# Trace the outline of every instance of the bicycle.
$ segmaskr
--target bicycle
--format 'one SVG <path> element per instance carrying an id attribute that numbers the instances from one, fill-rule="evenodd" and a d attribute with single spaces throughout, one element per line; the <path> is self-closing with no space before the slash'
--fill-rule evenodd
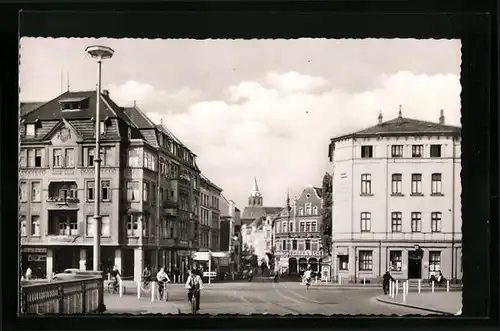
<path id="1" fill-rule="evenodd" d="M 306 290 L 308 290 L 311 284 L 310 279 L 306 279 L 306 285 L 305 283 L 306 287 Z"/>
<path id="2" fill-rule="evenodd" d="M 159 281 L 157 282 L 158 286 L 158 290 L 157 295 L 160 301 L 164 299 L 167 301 L 169 300 L 169 294 L 168 290 L 165 285 L 169 281 Z"/>
<path id="3" fill-rule="evenodd" d="M 119 293 L 120 282 L 116 282 L 116 284 L 113 280 L 108 283 L 108 291 L 110 294 L 114 294 Z M 123 286 L 123 282 L 122 284 L 122 294 L 125 294 L 126 292 L 126 288 L 127 287 Z"/>
<path id="4" fill-rule="evenodd" d="M 197 289 L 193 291 L 193 294 L 191 300 L 191 310 L 192 314 L 196 314 L 197 310 L 197 302 L 196 293 L 200 291 Z"/>
<path id="5" fill-rule="evenodd" d="M 149 292 L 151 289 L 151 281 L 146 279 L 144 279 L 141 284 L 141 290 L 144 292 Z"/>

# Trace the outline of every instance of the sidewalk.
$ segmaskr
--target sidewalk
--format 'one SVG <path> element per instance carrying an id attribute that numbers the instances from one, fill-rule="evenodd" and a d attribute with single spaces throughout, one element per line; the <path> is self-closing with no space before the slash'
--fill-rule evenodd
<path id="1" fill-rule="evenodd" d="M 106 306 L 105 314 L 179 314 L 180 311 L 176 302 L 156 301 L 152 303 L 150 298 L 144 298 L 139 299 L 135 296 L 124 295 L 120 299 L 119 295 L 108 295 L 110 294 L 104 296 L 104 303 Z"/>
<path id="2" fill-rule="evenodd" d="M 387 304 L 390 304 L 425 310 L 431 313 L 454 315 L 461 311 L 462 305 L 462 291 L 455 291 L 453 292 L 440 292 L 430 293 L 428 292 L 419 294 L 410 292 L 406 297 L 406 302 L 403 302 L 402 294 L 399 294 L 392 299 L 389 295 L 377 296 L 377 301 Z"/>

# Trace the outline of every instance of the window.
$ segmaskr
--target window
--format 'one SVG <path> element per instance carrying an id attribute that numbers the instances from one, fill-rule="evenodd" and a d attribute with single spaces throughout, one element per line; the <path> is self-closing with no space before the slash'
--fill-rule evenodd
<path id="1" fill-rule="evenodd" d="M 338 256 L 339 262 L 339 270 L 346 271 L 348 270 L 349 260 L 349 256 L 347 255 L 340 255 Z"/>
<path id="2" fill-rule="evenodd" d="M 371 271 L 372 269 L 373 264 L 372 255 L 372 251 L 359 251 L 359 270 L 362 271 Z"/>
<path id="3" fill-rule="evenodd" d="M 64 167 L 63 152 L 63 150 L 61 149 L 54 149 L 53 152 L 53 167 L 56 168 L 60 168 Z"/>
<path id="4" fill-rule="evenodd" d="M 40 236 L 40 216 L 36 215 L 32 215 L 31 218 L 31 236 Z"/>
<path id="5" fill-rule="evenodd" d="M 441 252 L 439 251 L 430 251 L 429 254 L 429 271 L 432 272 L 438 272 L 441 270 L 440 267 L 440 262 Z"/>
<path id="6" fill-rule="evenodd" d="M 361 149 L 361 157 L 364 158 L 372 158 L 373 156 L 373 146 L 369 145 L 371 146 L 366 145 L 368 146 L 362 146 Z"/>
<path id="7" fill-rule="evenodd" d="M 391 224 L 392 232 L 402 232 L 402 213 L 400 212 L 392 212 L 391 215 Z"/>
<path id="8" fill-rule="evenodd" d="M 391 156 L 395 158 L 398 157 L 402 157 L 403 155 L 403 145 L 395 145 L 391 146 Z"/>
<path id="9" fill-rule="evenodd" d="M 87 166 L 90 167 L 94 166 L 95 152 L 94 148 L 88 148 L 87 162 Z"/>
<path id="10" fill-rule="evenodd" d="M 102 180 L 101 183 L 101 200 L 106 201 L 110 201 L 111 199 L 111 193 L 110 180 Z"/>
<path id="11" fill-rule="evenodd" d="M 367 212 L 362 212 L 361 215 L 361 232 L 370 232 L 371 230 L 371 213 Z"/>
<path id="12" fill-rule="evenodd" d="M 367 195 L 371 194 L 371 174 L 362 174 L 361 177 L 361 194 Z"/>
<path id="13" fill-rule="evenodd" d="M 110 220 L 109 216 L 101 216 L 101 223 L 100 236 L 103 237 L 110 237 L 111 233 L 110 228 Z M 90 237 L 94 237 L 95 230 L 94 225 L 94 216 L 89 215 L 87 216 L 86 225 L 86 236 Z"/>
<path id="14" fill-rule="evenodd" d="M 290 222 L 289 227 L 289 231 L 291 232 L 295 231 L 294 230 L 293 222 Z"/>
<path id="15" fill-rule="evenodd" d="M 311 232 L 311 224 L 310 222 L 306 222 L 306 231 L 307 233 Z"/>
<path id="16" fill-rule="evenodd" d="M 402 193 L 402 174 L 392 174 L 392 194 L 395 195 L 401 195 Z"/>
<path id="17" fill-rule="evenodd" d="M 305 250 L 311 250 L 311 241 L 308 239 L 306 239 L 305 242 Z"/>
<path id="18" fill-rule="evenodd" d="M 304 210 L 301 206 L 299 209 L 299 216 L 303 216 L 304 214 Z"/>
<path id="19" fill-rule="evenodd" d="M 157 195 L 156 189 L 156 185 L 153 183 L 151 183 L 151 201 L 153 205 L 156 203 L 156 193 Z"/>
<path id="20" fill-rule="evenodd" d="M 104 121 L 100 121 L 100 134 L 103 135 L 105 134 L 105 131 L 106 125 Z"/>
<path id="21" fill-rule="evenodd" d="M 297 250 L 297 240 L 292 240 L 292 250 Z"/>
<path id="22" fill-rule="evenodd" d="M 87 201 L 93 201 L 95 198 L 95 182 L 93 181 L 87 181 L 86 184 L 87 197 Z"/>
<path id="23" fill-rule="evenodd" d="M 441 157 L 441 145 L 431 145 L 430 148 L 430 157 Z"/>
<path id="24" fill-rule="evenodd" d="M 411 215 L 411 231 L 414 232 L 421 232 L 421 217 L 422 217 L 420 212 L 412 212 Z"/>
<path id="25" fill-rule="evenodd" d="M 58 223 L 58 234 L 61 235 L 68 235 L 66 236 L 73 235 L 78 235 L 78 222 L 76 217 L 66 216 L 60 216 L 57 221 Z"/>
<path id="26" fill-rule="evenodd" d="M 441 232 L 441 222 L 442 216 L 441 212 L 432 212 L 431 215 L 431 232 Z"/>
<path id="27" fill-rule="evenodd" d="M 27 150 L 23 149 L 20 150 L 19 159 L 19 165 L 22 169 L 23 168 L 27 166 L 26 163 L 27 159 L 26 158 Z"/>
<path id="28" fill-rule="evenodd" d="M 411 180 L 412 179 L 411 191 L 412 195 L 421 195 L 422 193 L 422 175 L 420 174 L 412 174 Z"/>
<path id="29" fill-rule="evenodd" d="M 35 124 L 33 124 L 29 123 L 31 124 L 26 124 L 26 136 L 34 137 L 35 135 Z"/>
<path id="30" fill-rule="evenodd" d="M 127 222 L 127 236 L 130 237 L 138 237 L 139 235 L 139 226 L 138 219 L 136 215 L 128 215 Z M 172 233 L 173 235 L 173 230 Z"/>
<path id="31" fill-rule="evenodd" d="M 138 148 L 132 148 L 128 150 L 128 167 L 140 167 L 140 149 Z"/>
<path id="32" fill-rule="evenodd" d="M 140 191 L 139 182 L 129 182 L 131 181 L 127 182 L 127 201 L 140 201 Z"/>
<path id="33" fill-rule="evenodd" d="M 312 241 L 311 244 L 311 250 L 313 251 L 317 251 L 318 249 L 318 242 L 316 241 Z"/>
<path id="34" fill-rule="evenodd" d="M 442 193 L 442 175 L 438 173 L 435 173 L 431 175 L 431 194 L 436 195 L 441 195 Z"/>
<path id="35" fill-rule="evenodd" d="M 143 182 L 143 202 L 147 202 L 148 201 L 149 193 L 149 183 L 147 182 Z"/>
<path id="36" fill-rule="evenodd" d="M 315 206 L 313 208 L 313 215 L 318 215 L 318 208 L 319 207 Z"/>
<path id="37" fill-rule="evenodd" d="M 423 145 L 413 145 L 412 148 L 412 157 L 417 158 L 419 158 L 423 156 Z"/>
<path id="38" fill-rule="evenodd" d="M 65 167 L 70 168 L 74 167 L 75 166 L 74 159 L 74 149 L 66 149 L 65 152 Z"/>
<path id="39" fill-rule="evenodd" d="M 28 162 L 27 167 L 32 168 L 38 168 L 42 167 L 42 149 L 28 149 L 27 152 L 28 158 Z"/>
<path id="40" fill-rule="evenodd" d="M 304 240 L 303 242 L 302 240 L 298 242 L 298 250 L 303 251 L 305 247 Z"/>
<path id="41" fill-rule="evenodd" d="M 285 222 L 282 223 L 283 232 L 287 232 L 287 223 Z"/>
<path id="42" fill-rule="evenodd" d="M 101 148 L 101 160 L 102 158 L 101 165 L 104 166 L 113 166 L 113 159 L 112 148 L 110 147 L 103 147 L 105 148 Z"/>
<path id="43" fill-rule="evenodd" d="M 402 251 L 390 251 L 390 263 L 391 271 L 401 272 L 402 270 Z"/>
<path id="44" fill-rule="evenodd" d="M 305 209 L 307 217 L 308 216 L 310 216 L 312 211 L 312 207 L 310 203 L 309 203 L 305 205 Z"/>
<path id="45" fill-rule="evenodd" d="M 148 218 L 145 216 L 143 216 L 142 221 L 142 233 L 143 237 L 148 237 L 150 233 L 149 225 L 150 225 Z M 183 237 L 185 237 L 186 230 L 185 227 L 187 225 L 183 224 L 182 225 L 184 229 L 182 238 Z"/>
<path id="46" fill-rule="evenodd" d="M 28 198 L 28 189 L 27 182 L 20 182 L 19 193 L 19 197 L 21 202 L 27 202 Z"/>
<path id="47" fill-rule="evenodd" d="M 34 202 L 40 202 L 41 200 L 41 183 L 39 182 L 32 182 L 31 185 L 31 201 Z"/>
<path id="48" fill-rule="evenodd" d="M 311 232 L 317 232 L 317 224 L 314 220 L 312 223 L 311 221 Z"/>
<path id="49" fill-rule="evenodd" d="M 305 223 L 304 222 L 300 222 L 300 232 L 304 232 L 305 230 Z"/>
<path id="50" fill-rule="evenodd" d="M 20 215 L 20 230 L 21 236 L 27 236 L 27 227 L 26 216 L 24 215 Z"/>

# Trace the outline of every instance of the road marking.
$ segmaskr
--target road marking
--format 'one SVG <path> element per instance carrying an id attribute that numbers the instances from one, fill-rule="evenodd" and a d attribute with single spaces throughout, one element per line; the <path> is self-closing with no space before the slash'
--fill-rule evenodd
<path id="1" fill-rule="evenodd" d="M 314 300 L 308 298 L 297 293 L 293 290 L 289 288 L 283 284 L 283 287 L 287 290 L 292 294 L 296 296 L 301 298 L 302 299 L 311 303 L 318 304 L 323 304 L 323 302 L 321 302 Z M 308 291 L 307 289 L 306 291 Z"/>

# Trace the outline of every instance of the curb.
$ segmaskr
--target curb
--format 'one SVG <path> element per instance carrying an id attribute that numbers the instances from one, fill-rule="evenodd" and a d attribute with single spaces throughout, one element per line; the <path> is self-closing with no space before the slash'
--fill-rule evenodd
<path id="1" fill-rule="evenodd" d="M 438 310 L 424 307 L 415 305 L 405 304 L 407 303 L 397 302 L 393 301 L 384 299 L 380 296 L 379 296 L 375 298 L 378 301 L 385 304 L 400 306 L 416 309 L 430 312 L 434 313 L 447 315 L 452 316 L 456 315 L 455 314 L 448 312 Z"/>

